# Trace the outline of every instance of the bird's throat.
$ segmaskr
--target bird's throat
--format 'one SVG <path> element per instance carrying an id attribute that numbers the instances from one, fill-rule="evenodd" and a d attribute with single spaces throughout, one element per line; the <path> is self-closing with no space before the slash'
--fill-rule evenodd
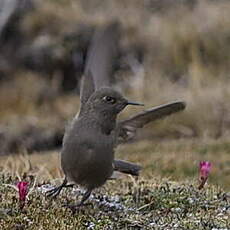
<path id="1" fill-rule="evenodd" d="M 100 115 L 101 119 L 99 119 L 100 123 L 99 125 L 101 128 L 102 133 L 106 135 L 110 135 L 113 130 L 115 129 L 116 125 L 116 115 L 113 115 L 105 113 L 101 113 Z"/>

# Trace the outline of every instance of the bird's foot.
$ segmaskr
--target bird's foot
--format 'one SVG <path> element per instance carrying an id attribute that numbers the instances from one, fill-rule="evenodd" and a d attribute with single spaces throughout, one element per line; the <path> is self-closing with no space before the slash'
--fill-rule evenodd
<path id="1" fill-rule="evenodd" d="M 46 196 L 49 197 L 56 198 L 60 193 L 63 187 L 64 186 L 59 186 L 57 187 L 56 187 L 46 192 Z"/>
<path id="2" fill-rule="evenodd" d="M 55 188 L 50 190 L 46 192 L 46 196 L 49 197 L 55 198 L 56 197 L 59 195 L 63 187 L 64 188 L 72 187 L 75 185 L 73 184 L 67 184 L 67 179 L 65 178 L 60 186 L 56 187 Z"/>

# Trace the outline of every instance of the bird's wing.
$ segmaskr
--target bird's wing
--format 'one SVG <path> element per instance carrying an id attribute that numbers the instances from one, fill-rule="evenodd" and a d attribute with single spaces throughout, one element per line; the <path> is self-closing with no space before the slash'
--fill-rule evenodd
<path id="1" fill-rule="evenodd" d="M 142 112 L 132 117 L 122 121 L 117 124 L 117 131 L 116 129 L 118 139 L 118 143 L 126 141 L 131 139 L 135 136 L 137 128 L 141 128 L 148 123 L 154 121 L 158 119 L 161 119 L 169 115 L 182 110 L 185 109 L 186 105 L 185 102 L 181 101 L 176 101 L 174 102 L 173 102 L 155 107 L 152 108 Z"/>
<path id="2" fill-rule="evenodd" d="M 80 112 L 84 107 L 84 106 L 93 92 L 95 91 L 95 88 L 92 75 L 90 71 L 87 72 L 89 73 L 84 73 L 84 74 L 81 81 L 80 95 L 81 107 Z"/>
<path id="3" fill-rule="evenodd" d="M 114 22 L 95 32 L 87 55 L 87 59 L 83 77 L 81 87 L 80 93 L 81 103 L 81 109 L 84 108 L 84 105 L 93 92 L 101 87 L 110 86 L 111 82 L 111 77 L 113 64 L 114 60 L 117 55 L 117 50 L 120 33 L 120 29 L 119 23 Z"/>

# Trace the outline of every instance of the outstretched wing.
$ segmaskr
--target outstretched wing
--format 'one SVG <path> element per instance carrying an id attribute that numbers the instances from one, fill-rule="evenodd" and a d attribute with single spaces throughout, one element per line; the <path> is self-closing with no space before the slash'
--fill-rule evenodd
<path id="1" fill-rule="evenodd" d="M 161 119 L 167 116 L 185 109 L 186 105 L 185 102 L 181 101 L 175 101 L 177 102 L 173 102 L 155 107 L 152 108 L 142 112 L 132 117 L 122 121 L 117 124 L 117 130 L 118 143 L 130 140 L 134 137 L 138 128 L 141 128 L 148 123 L 154 121 L 158 119 Z"/>
<path id="2" fill-rule="evenodd" d="M 110 86 L 111 82 L 111 77 L 113 64 L 114 60 L 117 55 L 117 51 L 119 36 L 120 36 L 119 23 L 113 22 L 108 25 L 104 28 L 97 31 L 94 36 L 90 45 L 87 57 L 86 65 L 82 81 L 80 93 L 81 103 L 81 109 L 83 109 L 86 102 L 93 92 L 98 89 L 104 86 Z"/>

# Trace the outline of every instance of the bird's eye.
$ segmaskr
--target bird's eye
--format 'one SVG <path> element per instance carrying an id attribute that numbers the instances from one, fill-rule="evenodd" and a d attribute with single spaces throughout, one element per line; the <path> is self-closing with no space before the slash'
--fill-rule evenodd
<path id="1" fill-rule="evenodd" d="M 112 104 L 116 103 L 116 99 L 112 97 L 108 96 L 104 96 L 103 99 L 105 101 Z"/>

